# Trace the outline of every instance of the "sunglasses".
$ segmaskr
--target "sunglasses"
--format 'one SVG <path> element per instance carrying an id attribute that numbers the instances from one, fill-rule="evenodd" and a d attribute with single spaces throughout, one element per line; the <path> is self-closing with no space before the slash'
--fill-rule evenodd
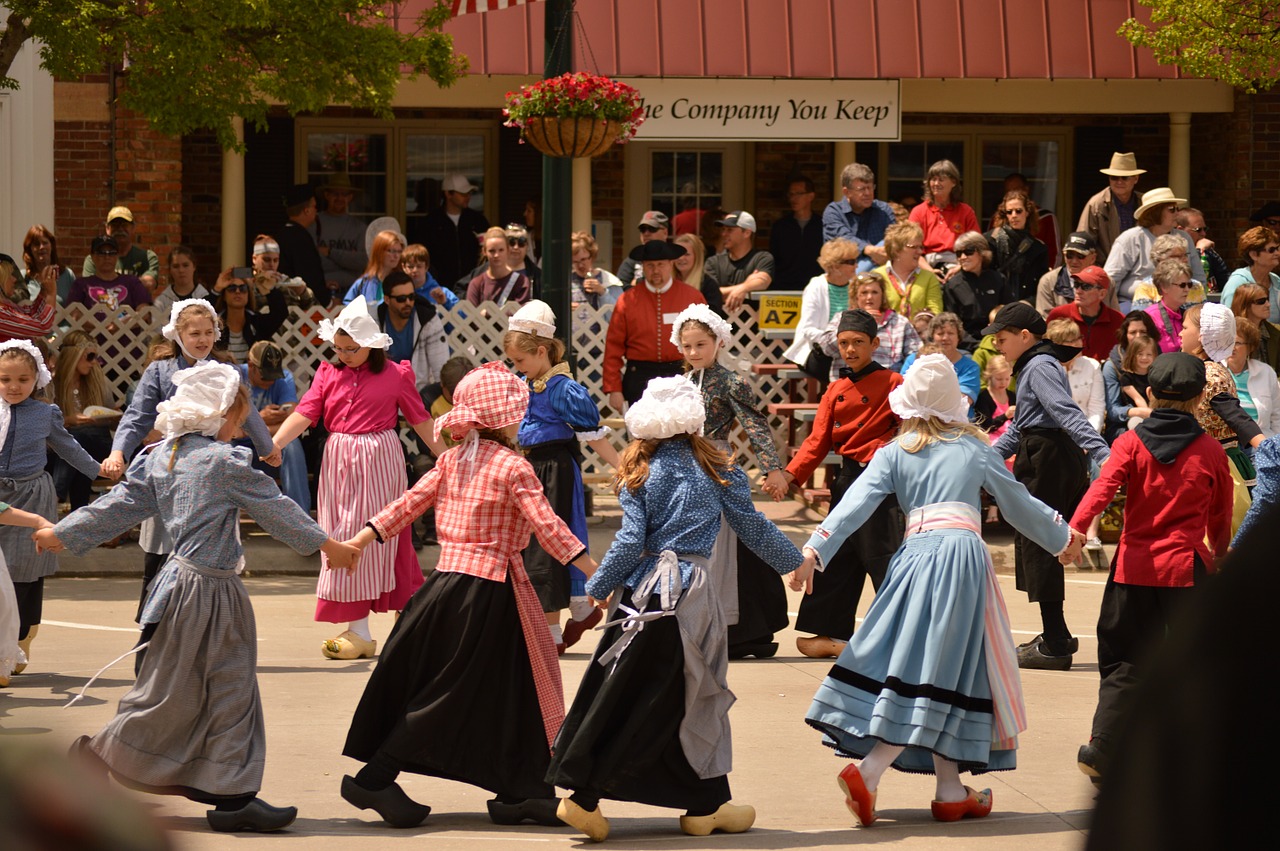
<path id="1" fill-rule="evenodd" d="M 639 232 L 649 234 L 656 233 L 661 229 L 647 225 L 641 225 L 639 228 Z"/>
<path id="2" fill-rule="evenodd" d="M 1188 281 L 1189 282 L 1179 282 L 1174 285 L 1180 288 L 1185 289 L 1189 289 L 1193 286 L 1192 282 Z"/>
<path id="3" fill-rule="evenodd" d="M 1198 227 L 1194 228 L 1190 227 L 1184 227 L 1183 230 L 1188 232 L 1195 233 L 1203 233 L 1207 232 L 1207 227 Z"/>
<path id="4" fill-rule="evenodd" d="M 848 266 L 857 266 L 858 262 L 856 258 L 841 260 L 841 265 Z"/>
<path id="5" fill-rule="evenodd" d="M 1018 208 L 1016 209 L 1007 209 L 1000 211 L 1005 215 L 1021 215 L 1027 212 L 1025 209 Z"/>
<path id="6" fill-rule="evenodd" d="M 1083 292 L 1089 292 L 1102 289 L 1099 286 L 1087 283 L 1076 283 L 1073 283 L 1073 287 L 1076 291 Z"/>
<path id="7" fill-rule="evenodd" d="M 1267 218 L 1263 220 L 1264 224 L 1270 227 L 1275 227 L 1280 226 L 1280 218 L 1271 217 L 1273 218 Z"/>
<path id="8" fill-rule="evenodd" d="M 250 288 L 248 284 L 231 284 L 226 287 L 224 291 L 226 292 L 241 293 L 247 293 Z"/>
<path id="9" fill-rule="evenodd" d="M 510 247 L 526 246 L 528 243 L 527 237 L 507 237 L 507 242 Z"/>
<path id="10" fill-rule="evenodd" d="M 92 364 L 99 363 L 102 361 L 98 353 L 87 353 L 84 357 L 86 361 Z"/>
<path id="11" fill-rule="evenodd" d="M 389 301 L 393 301 L 399 303 L 406 303 L 414 301 L 416 297 L 413 293 L 405 295 L 390 295 L 385 298 Z"/>
<path id="12" fill-rule="evenodd" d="M 957 256 L 961 257 L 973 255 L 978 254 L 979 250 L 976 248 L 966 248 L 957 251 Z"/>
<path id="13" fill-rule="evenodd" d="M 1269 297 L 1262 297 L 1256 298 L 1251 303 L 1256 306 L 1261 306 L 1269 304 Z"/>
<path id="14" fill-rule="evenodd" d="M 1271 246 L 1267 246 L 1264 250 L 1269 253 L 1275 253 L 1280 252 L 1280 246 L 1273 245 Z"/>

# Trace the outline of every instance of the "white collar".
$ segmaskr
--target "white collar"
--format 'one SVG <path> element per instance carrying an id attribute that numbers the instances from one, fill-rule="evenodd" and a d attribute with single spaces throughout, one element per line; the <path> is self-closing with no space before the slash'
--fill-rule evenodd
<path id="1" fill-rule="evenodd" d="M 674 282 L 674 277 L 668 279 L 665 285 L 660 288 L 654 287 L 646 278 L 644 282 L 647 289 L 651 292 L 658 294 L 662 294 L 668 291 L 672 286 Z"/>

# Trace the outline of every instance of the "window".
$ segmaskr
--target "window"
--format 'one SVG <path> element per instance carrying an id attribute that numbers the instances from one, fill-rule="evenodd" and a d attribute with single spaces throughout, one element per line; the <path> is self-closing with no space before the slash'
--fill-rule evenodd
<path id="1" fill-rule="evenodd" d="M 406 162 L 404 222 L 408 232 L 417 233 L 417 222 L 440 204 L 440 187 L 445 176 L 452 174 L 462 174 L 478 188 L 469 201 L 471 207 L 480 210 L 485 208 L 485 135 L 481 133 L 446 135 L 416 131 L 406 131 L 403 137 Z"/>
<path id="2" fill-rule="evenodd" d="M 1021 173 L 1029 184 L 1031 198 L 1041 211 L 1054 212 L 1057 208 L 1060 167 L 1058 142 L 1054 141 L 984 140 L 982 144 L 982 210 L 995 212 L 1004 196 L 1004 181 L 1010 174 Z"/>
<path id="3" fill-rule="evenodd" d="M 651 155 L 651 175 L 650 208 L 665 213 L 672 219 L 672 236 L 699 232 L 702 213 L 720 208 L 723 196 L 723 156 L 720 152 L 702 151 L 653 151 Z"/>
<path id="4" fill-rule="evenodd" d="M 387 215 L 387 202 L 388 138 L 386 133 L 337 133 L 312 133 L 306 139 L 306 181 L 319 188 L 337 180 L 341 183 L 343 174 L 356 191 L 348 209 L 351 214 L 368 222 L 378 217 Z"/>
<path id="5" fill-rule="evenodd" d="M 901 203 L 909 200 L 912 205 L 922 199 L 923 182 L 930 166 L 941 159 L 951 160 L 963 171 L 965 147 L 965 141 L 921 141 L 888 144 L 887 166 L 883 171 L 885 178 L 879 181 L 878 193 L 881 197 Z"/>

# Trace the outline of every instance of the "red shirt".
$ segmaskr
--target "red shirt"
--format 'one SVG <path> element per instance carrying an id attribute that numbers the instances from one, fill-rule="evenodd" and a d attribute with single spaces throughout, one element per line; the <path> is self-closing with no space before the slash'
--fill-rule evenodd
<path id="1" fill-rule="evenodd" d="M 616 304 L 607 330 L 601 389 L 606 393 L 621 392 L 623 361 L 672 362 L 683 360 L 682 352 L 670 342 L 672 326 L 679 313 L 692 304 L 705 304 L 706 300 L 700 291 L 679 281 L 674 281 L 666 292 L 659 294 L 652 291 L 644 284 L 637 284 L 622 294 Z"/>
<path id="2" fill-rule="evenodd" d="M 964 203 L 954 203 L 944 208 L 939 208 L 931 202 L 923 202 L 913 207 L 909 215 L 910 221 L 917 223 L 923 230 L 924 253 L 953 251 L 956 237 L 962 233 L 980 230 L 973 208 Z"/>
<path id="3" fill-rule="evenodd" d="M 891 370 L 882 368 L 865 374 L 856 382 L 849 378 L 842 378 L 831 384 L 821 400 L 812 430 L 787 467 L 787 471 L 799 482 L 806 481 L 834 447 L 838 454 L 865 464 L 879 448 L 896 436 L 900 420 L 889 407 L 888 398 L 890 391 L 904 382 L 902 376 Z"/>
<path id="4" fill-rule="evenodd" d="M 1070 524 L 1074 530 L 1086 530 L 1091 519 L 1107 508 L 1120 485 L 1128 484 L 1124 515 L 1124 526 L 1117 552 L 1115 582 L 1131 585 L 1158 587 L 1190 587 L 1194 585 L 1194 557 L 1197 553 L 1210 573 L 1214 570 L 1213 556 L 1225 554 L 1230 539 L 1233 499 L 1229 461 L 1221 445 L 1206 434 L 1200 435 L 1168 464 L 1158 463 L 1136 433 L 1132 431 L 1122 434 L 1112 446 L 1112 454 L 1078 506 Z M 1213 555 L 1206 544 L 1206 533 L 1213 546 Z"/>
<path id="5" fill-rule="evenodd" d="M 1052 309 L 1046 318 L 1048 322 L 1064 318 L 1073 320 L 1081 331 L 1084 354 L 1104 363 L 1117 341 L 1116 336 L 1124 321 L 1124 314 L 1101 303 L 1100 312 L 1091 323 L 1087 323 L 1081 314 L 1077 303 L 1072 302 Z"/>

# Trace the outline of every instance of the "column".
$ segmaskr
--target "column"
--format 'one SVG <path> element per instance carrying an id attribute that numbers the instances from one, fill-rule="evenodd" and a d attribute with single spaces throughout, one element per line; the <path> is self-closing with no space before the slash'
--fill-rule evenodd
<path id="1" fill-rule="evenodd" d="M 232 266 L 248 265 L 245 230 L 246 226 L 245 169 L 243 155 L 233 150 L 224 150 L 222 156 L 221 227 L 221 268 Z M 243 119 L 235 116 L 232 120 L 237 140 L 243 144 L 244 134 Z"/>
<path id="2" fill-rule="evenodd" d="M 574 158 L 572 168 L 572 201 L 571 226 L 573 231 L 583 231 L 590 232 L 592 220 L 592 195 L 591 168 L 592 160 L 588 158 Z"/>
<path id="3" fill-rule="evenodd" d="M 855 143 L 851 141 L 836 141 L 833 145 L 833 175 L 832 198 L 839 201 L 842 197 L 841 173 L 845 166 L 855 161 Z M 887 189 L 887 181 L 882 178 L 883 186 Z"/>
<path id="4" fill-rule="evenodd" d="M 1197 200 L 1191 194 L 1190 133 L 1190 113 L 1184 112 L 1170 113 L 1170 130 L 1168 162 L 1169 186 L 1177 197 L 1188 198 L 1191 205 L 1195 205 Z"/>

